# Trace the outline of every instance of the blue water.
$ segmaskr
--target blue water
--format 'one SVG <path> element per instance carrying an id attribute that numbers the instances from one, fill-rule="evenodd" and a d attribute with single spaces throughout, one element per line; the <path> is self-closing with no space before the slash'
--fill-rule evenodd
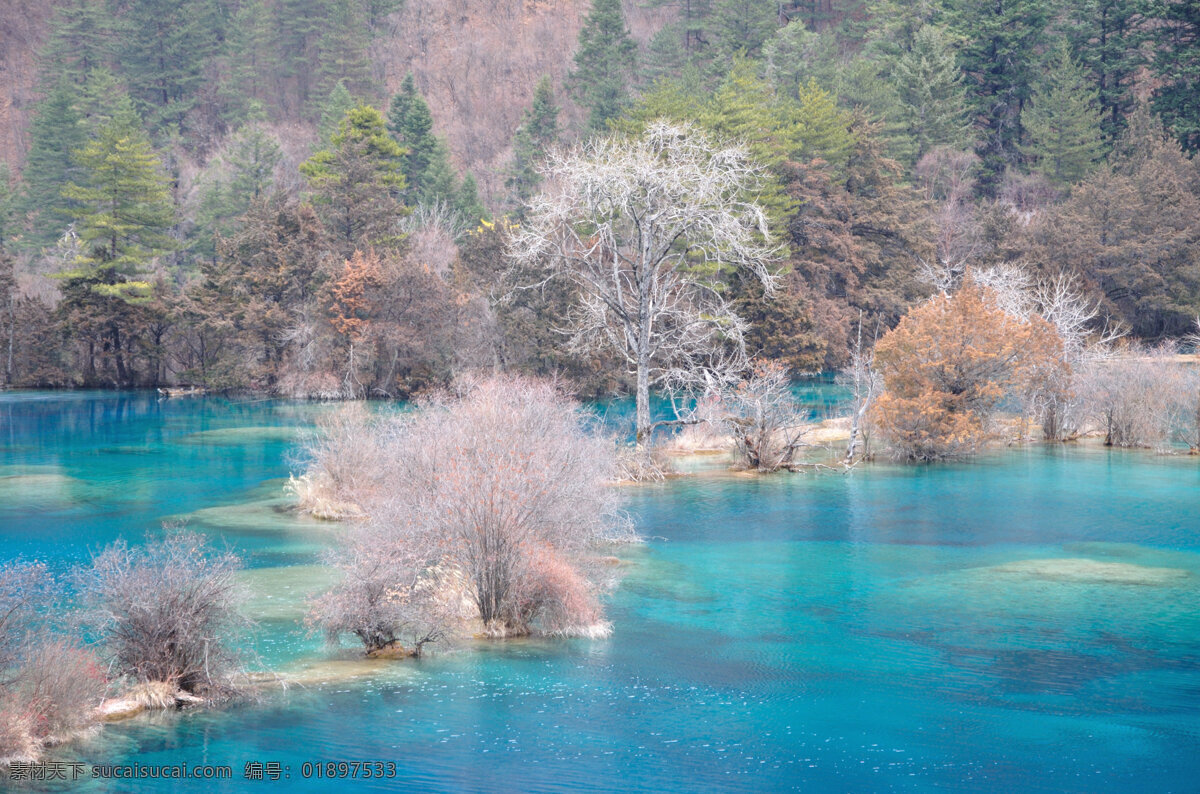
<path id="1" fill-rule="evenodd" d="M 62 759 L 101 763 L 230 764 L 233 781 L 79 783 L 67 791 L 227 791 L 277 788 L 241 779 L 247 761 L 278 762 L 292 791 L 364 790 L 507 791 L 595 790 L 1188 792 L 1200 790 L 1200 471 L 1196 460 L 1083 446 L 1007 450 L 961 466 L 862 466 L 848 475 L 749 477 L 716 472 L 626 491 L 646 544 L 623 551 L 626 577 L 608 607 L 615 633 L 604 641 L 521 641 L 475 645 L 425 660 L 362 668 L 351 649 L 331 653 L 298 624 L 304 594 L 321 586 L 320 554 L 338 527 L 294 516 L 281 489 L 298 436 L 327 406 L 268 401 L 158 400 L 139 394 L 0 394 L 0 540 L 3 557 L 37 556 L 63 571 L 115 537 L 139 538 L 171 519 L 225 539 L 245 556 L 256 632 L 246 640 L 260 667 L 283 671 L 302 684 L 226 710 L 167 715 L 108 726 L 89 740 L 56 750 Z M 382 760 L 395 764 L 393 780 L 348 783 L 303 778 L 305 761 Z"/>

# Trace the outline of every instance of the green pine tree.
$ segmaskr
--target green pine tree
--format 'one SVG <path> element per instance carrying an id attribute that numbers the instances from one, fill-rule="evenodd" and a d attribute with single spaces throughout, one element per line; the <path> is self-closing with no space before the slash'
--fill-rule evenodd
<path id="1" fill-rule="evenodd" d="M 400 242 L 395 225 L 404 209 L 399 197 L 405 189 L 404 149 L 388 134 L 382 114 L 372 107 L 360 104 L 348 112 L 326 148 L 316 153 L 300 166 L 301 173 L 306 176 L 314 192 L 313 199 L 339 254 L 348 258 L 356 249 L 393 246 Z"/>
<path id="2" fill-rule="evenodd" d="M 1033 161 L 1035 169 L 1057 184 L 1065 186 L 1081 181 L 1103 157 L 1105 150 L 1098 93 L 1089 80 L 1085 71 L 1072 57 L 1064 40 L 1055 49 L 1043 80 L 1021 116 L 1029 142 L 1022 150 Z"/>
<path id="3" fill-rule="evenodd" d="M 320 95 L 315 91 L 319 58 L 318 44 L 325 29 L 326 0 L 276 0 L 273 4 L 273 26 L 275 30 L 275 50 L 279 58 L 278 69 L 287 93 L 281 99 L 285 108 L 295 115 L 308 108 L 315 97 L 319 99 Z"/>
<path id="4" fill-rule="evenodd" d="M 966 41 L 960 56 L 971 90 L 970 100 L 980 128 L 978 151 L 981 157 L 980 187 L 986 194 L 994 191 L 1006 169 L 1020 161 L 1019 145 L 1023 137 L 1020 119 L 1021 110 L 1032 94 L 1039 64 L 1036 56 L 1045 41 L 1047 24 L 1053 7 L 1042 0 L 959 0 L 952 13 L 953 31 Z"/>
<path id="5" fill-rule="evenodd" d="M 533 195 L 542 180 L 536 168 L 559 138 L 558 118 L 559 108 L 555 101 L 552 87 L 549 78 L 543 76 L 536 87 L 531 107 L 526 110 L 514 137 L 514 158 L 505 183 L 518 207 L 518 212 Z"/>
<path id="6" fill-rule="evenodd" d="M 451 164 L 448 148 L 444 141 L 433 132 L 433 119 L 427 102 L 417 89 L 411 73 L 403 81 L 400 91 L 393 98 L 389 109 L 388 128 L 394 138 L 406 151 L 404 158 L 404 170 L 406 181 L 404 199 L 409 205 L 442 201 L 454 204 L 459 187 L 458 179 Z"/>
<path id="7" fill-rule="evenodd" d="M 140 114 L 146 119 L 151 130 L 158 132 L 179 128 L 188 112 L 196 105 L 198 91 L 204 83 L 204 69 L 208 59 L 216 54 L 219 42 L 224 36 L 221 11 L 215 0 L 130 0 L 122 20 L 122 35 L 117 44 L 122 72 Z"/>
<path id="8" fill-rule="evenodd" d="M 900 102 L 900 120 L 906 133 L 915 142 L 914 161 L 935 147 L 944 146 L 958 148 L 967 146 L 971 139 L 970 115 L 961 71 L 947 34 L 936 26 L 926 25 L 913 33 L 912 48 L 898 56 L 892 64 L 892 79 L 897 88 Z"/>
<path id="9" fill-rule="evenodd" d="M 600 131 L 606 128 L 609 121 L 620 116 L 630 102 L 630 86 L 636 70 L 637 48 L 626 26 L 619 0 L 593 0 L 592 7 L 579 34 L 579 46 L 574 57 L 575 66 L 568 78 L 568 87 L 577 104 L 588 112 L 587 128 L 591 131 Z"/>
<path id="10" fill-rule="evenodd" d="M 37 106 L 30 127 L 31 144 L 25 165 L 21 209 L 31 216 L 31 233 L 28 241 L 35 245 L 46 245 L 57 239 L 70 216 L 70 202 L 63 198 L 63 189 L 78 177 L 71 154 L 87 142 L 87 132 L 79 106 L 79 90 L 64 79 L 49 92 Z"/>
<path id="11" fill-rule="evenodd" d="M 1162 32 L 1156 39 L 1156 47 L 1151 70 L 1159 82 L 1152 99 L 1152 107 L 1160 116 L 1166 126 L 1179 141 L 1186 151 L 1193 152 L 1200 150 L 1200 4 L 1192 0 L 1178 2 L 1159 0 L 1148 5 L 1155 22 Z"/>
<path id="12" fill-rule="evenodd" d="M 371 76 L 371 67 L 367 51 L 370 36 L 362 0 L 329 0 L 328 6 L 323 23 L 323 32 L 318 42 L 318 95 L 328 95 L 335 85 L 344 85 L 355 96 L 371 96 L 374 92 L 374 83 Z"/>
<path id="13" fill-rule="evenodd" d="M 715 37 L 718 58 L 728 58 L 740 53 L 756 58 L 761 52 L 763 45 L 775 30 L 778 19 L 778 3 L 774 0 L 716 0 L 712 17 L 712 30 Z"/>
<path id="14" fill-rule="evenodd" d="M 1143 37 L 1142 17 L 1146 9 L 1144 0 L 1079 0 L 1064 21 L 1066 32 L 1078 61 L 1090 74 L 1097 91 L 1103 118 L 1102 122 L 1107 142 L 1113 143 L 1124 128 L 1126 117 L 1134 107 L 1133 85 L 1136 73 L 1147 61 L 1139 45 Z"/>
<path id="15" fill-rule="evenodd" d="M 337 132 L 340 124 L 350 110 L 356 107 L 359 103 L 342 82 L 337 82 L 334 86 L 325 100 L 320 111 L 318 127 L 318 135 L 321 142 L 327 144 Z"/>
<path id="16" fill-rule="evenodd" d="M 479 198 L 475 179 L 471 173 L 467 172 L 463 178 L 455 199 L 454 208 L 471 229 L 475 228 L 481 220 L 489 220 L 488 214 Z"/>
<path id="17" fill-rule="evenodd" d="M 806 29 L 802 22 L 794 21 L 776 31 L 763 46 L 763 58 L 766 76 L 779 93 L 796 97 L 799 86 L 814 78 L 822 86 L 833 87 L 838 80 L 839 62 L 836 39 L 833 35 L 814 32 Z"/>
<path id="18" fill-rule="evenodd" d="M 279 59 L 274 49 L 270 12 L 265 0 L 245 0 L 234 14 L 230 25 L 225 49 L 228 54 L 230 75 L 225 100 L 231 109 L 230 121 L 242 121 L 255 114 L 255 107 L 260 109 L 275 99 L 271 77 L 279 72 Z"/>
<path id="19" fill-rule="evenodd" d="M 273 192 L 275 171 L 282 157 L 278 141 L 260 124 L 251 124 L 242 128 L 233 136 L 224 152 L 212 159 L 201 178 L 200 200 L 196 210 L 196 225 L 190 249 L 194 255 L 203 260 L 213 261 L 217 255 L 218 239 L 231 237 L 236 231 L 241 219 L 253 202 L 263 200 Z"/>
<path id="20" fill-rule="evenodd" d="M 132 383 L 132 372 L 126 367 L 130 327 L 138 323 L 138 306 L 150 300 L 152 288 L 146 269 L 151 260 L 174 246 L 168 232 L 174 223 L 174 213 L 158 156 L 132 113 L 121 113 L 101 127 L 95 138 L 77 151 L 74 158 L 82 179 L 64 188 L 64 196 L 76 204 L 75 219 L 81 250 L 73 269 L 59 274 L 63 298 L 58 310 L 68 328 L 89 342 L 91 353 L 86 364 L 86 377 L 94 378 L 96 345 L 101 343 L 114 362 L 118 386 Z"/>
<path id="21" fill-rule="evenodd" d="M 82 86 L 91 71 L 108 65 L 112 62 L 116 20 L 103 3 L 92 0 L 69 0 L 57 6 L 49 27 L 49 36 L 45 46 L 39 54 L 39 78 L 42 85 L 50 91 L 63 83 Z"/>

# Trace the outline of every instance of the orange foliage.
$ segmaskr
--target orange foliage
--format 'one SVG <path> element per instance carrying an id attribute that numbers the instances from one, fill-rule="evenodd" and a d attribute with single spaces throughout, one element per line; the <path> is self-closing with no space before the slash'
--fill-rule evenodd
<path id="1" fill-rule="evenodd" d="M 1006 398 L 1024 395 L 1058 379 L 1049 377 L 1049 372 L 1066 370 L 1061 342 L 1053 327 L 1039 316 L 1025 321 L 999 310 L 985 288 L 968 284 L 952 296 L 942 295 L 909 312 L 896 327 L 881 339 L 875 350 L 875 366 L 883 377 L 885 390 L 874 406 L 875 420 L 899 457 L 916 460 L 931 460 L 974 453 L 986 435 L 987 421 Z"/>
<path id="2" fill-rule="evenodd" d="M 331 323 L 337 332 L 355 342 L 363 338 L 372 308 L 367 294 L 383 280 L 379 258 L 373 251 L 365 253 L 356 249 L 351 258 L 347 260 L 342 274 L 332 287 Z"/>

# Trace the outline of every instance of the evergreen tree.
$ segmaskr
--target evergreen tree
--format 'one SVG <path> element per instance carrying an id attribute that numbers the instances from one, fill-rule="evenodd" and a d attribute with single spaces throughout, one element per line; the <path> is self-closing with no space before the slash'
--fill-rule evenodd
<path id="1" fill-rule="evenodd" d="M 347 113 L 328 148 L 319 151 L 301 165 L 300 169 L 314 190 L 314 200 L 339 256 L 347 257 L 355 250 L 375 246 L 384 247 L 399 244 L 396 223 L 404 207 L 399 199 L 405 188 L 403 148 L 388 135 L 383 116 L 373 108 L 360 104 Z"/>
<path id="2" fill-rule="evenodd" d="M 944 146 L 957 148 L 966 146 L 970 140 L 969 111 L 961 73 L 947 35 L 936 26 L 926 25 L 913 33 L 912 48 L 895 59 L 892 73 L 901 103 L 901 118 L 905 131 L 915 142 L 914 161 L 935 147 Z"/>
<path id="3" fill-rule="evenodd" d="M 174 214 L 159 160 L 132 112 L 121 113 L 105 124 L 74 156 L 82 180 L 64 188 L 64 196 L 77 204 L 76 229 L 82 249 L 72 270 L 59 274 L 63 296 L 59 309 L 68 327 L 90 342 L 91 352 L 85 364 L 88 379 L 95 377 L 95 344 L 100 340 L 115 365 L 117 384 L 126 385 L 133 381 L 126 364 L 130 340 L 127 330 L 139 320 L 138 306 L 149 300 L 152 288 L 144 270 L 151 259 L 172 247 L 173 242 L 167 232 L 174 223 Z"/>
<path id="4" fill-rule="evenodd" d="M 986 192 L 994 191 L 1005 169 L 1020 161 L 1019 143 L 1023 139 L 1019 113 L 1032 94 L 1038 65 L 1035 55 L 1043 44 L 1051 6 L 1039 0 L 961 0 L 953 14 L 954 31 L 966 41 L 961 57 L 981 135 L 978 151 L 982 159 L 980 187 Z"/>
<path id="5" fill-rule="evenodd" d="M 49 27 L 49 38 L 44 48 L 39 54 L 39 78 L 42 85 L 51 91 L 64 83 L 77 86 L 83 86 L 92 70 L 109 65 L 112 59 L 115 20 L 103 3 L 92 0 L 69 0 L 57 6 Z"/>
<path id="6" fill-rule="evenodd" d="M 710 62 L 713 52 L 710 28 L 712 21 L 712 0 L 648 0 L 642 4 L 655 8 L 667 6 L 675 11 L 675 20 L 663 26 L 650 40 L 640 69 L 640 82 L 648 85 L 664 79 L 677 78 L 686 66 L 698 66 Z"/>
<path id="7" fill-rule="evenodd" d="M 232 19 L 225 48 L 230 60 L 229 97 L 226 102 L 234 109 L 233 118 L 240 120 L 249 117 L 253 105 L 264 106 L 275 98 L 270 77 L 278 72 L 279 62 L 273 47 L 273 34 L 270 24 L 270 10 L 265 0 L 246 0 L 238 8 Z"/>
<path id="8" fill-rule="evenodd" d="M 141 114 L 155 132 L 178 127 L 195 104 L 197 92 L 203 83 L 205 62 L 216 53 L 218 44 L 224 33 L 219 8 L 214 0 L 131 0 L 122 18 L 124 34 L 118 43 L 122 71 L 128 82 L 129 90 Z"/>
<path id="9" fill-rule="evenodd" d="M 416 191 L 412 192 L 412 202 L 429 204 L 441 201 L 452 205 L 456 204 L 460 188 L 458 176 L 451 163 L 449 150 L 444 140 L 439 136 L 435 136 L 433 149 L 428 164 L 423 173 L 419 175 L 420 182 Z"/>
<path id="10" fill-rule="evenodd" d="M 1151 69 L 1160 82 L 1153 95 L 1152 106 L 1162 119 L 1165 125 L 1187 151 L 1200 151 L 1200 4 L 1192 0 L 1151 0 L 1149 7 L 1161 30 L 1155 39 L 1157 43 Z"/>
<path id="11" fill-rule="evenodd" d="M 199 206 L 196 210 L 196 231 L 192 251 L 201 258 L 211 260 L 217 256 L 218 239 L 232 236 L 242 215 L 248 211 L 252 203 L 263 199 L 273 192 L 275 171 L 282 157 L 278 141 L 260 125 L 252 124 L 244 127 L 235 134 L 224 152 L 213 158 L 201 180 L 202 186 Z"/>
<path id="12" fill-rule="evenodd" d="M 319 139 L 326 145 L 337 132 L 340 124 L 348 112 L 359 103 L 351 94 L 343 82 L 337 82 L 326 98 L 321 110 L 319 118 L 318 131 Z"/>
<path id="13" fill-rule="evenodd" d="M 335 85 L 343 85 L 355 96 L 371 96 L 374 86 L 371 77 L 371 67 L 367 52 L 369 34 L 362 0 L 328 0 L 328 6 L 323 23 L 323 32 L 318 43 L 318 95 L 328 95 Z"/>
<path id="14" fill-rule="evenodd" d="M 641 84 L 648 85 L 677 76 L 689 61 L 683 42 L 682 26 L 678 23 L 670 23 L 665 25 L 652 37 L 640 62 L 638 79 Z"/>
<path id="15" fill-rule="evenodd" d="M 814 78 L 822 86 L 832 88 L 838 80 L 839 63 L 836 38 L 829 34 L 820 34 L 806 29 L 802 22 L 796 21 L 778 29 L 763 47 L 763 59 L 767 78 L 780 93 L 795 97 L 799 86 Z"/>
<path id="16" fill-rule="evenodd" d="M 21 205 L 32 218 L 30 242 L 45 245 L 56 240 L 67 220 L 66 207 L 70 204 L 63 197 L 62 190 L 77 177 L 71 154 L 87 142 L 87 134 L 78 104 L 79 96 L 78 89 L 64 79 L 38 104 L 30 126 L 31 144 L 24 171 L 24 190 Z"/>
<path id="17" fill-rule="evenodd" d="M 1022 119 L 1029 141 L 1022 151 L 1034 161 L 1035 169 L 1057 184 L 1067 186 L 1083 179 L 1102 158 L 1105 148 L 1101 126 L 1101 113 L 1097 91 L 1091 85 L 1084 70 L 1071 56 L 1065 41 L 1056 47 L 1047 71 L 1034 96 L 1023 112 Z"/>
<path id="18" fill-rule="evenodd" d="M 1098 95 L 1106 140 L 1111 144 L 1119 136 L 1134 102 L 1132 90 L 1136 73 L 1146 62 L 1139 45 L 1146 2 L 1142 0 L 1083 0 L 1073 5 L 1073 12 L 1066 21 L 1066 32 L 1079 63 L 1091 73 Z"/>
<path id="19" fill-rule="evenodd" d="M 275 49 L 279 56 L 279 67 L 282 86 L 281 96 L 283 111 L 296 115 L 309 109 L 311 99 L 315 96 L 316 68 L 318 61 L 318 44 L 325 29 L 326 0 L 278 0 L 273 4 L 276 39 Z"/>
<path id="20" fill-rule="evenodd" d="M 433 120 L 428 104 L 415 86 L 413 75 L 409 72 L 402 83 L 400 91 L 394 96 L 389 107 L 388 128 L 395 140 L 406 150 L 404 156 L 404 171 L 406 182 L 405 200 L 413 205 L 426 193 L 430 192 L 428 183 L 432 181 L 444 181 L 444 176 L 449 167 L 445 160 L 444 149 L 440 154 L 437 137 L 433 132 Z M 439 173 L 430 175 L 431 168 Z M 432 175 L 442 179 L 429 179 Z"/>
<path id="21" fill-rule="evenodd" d="M 455 210 L 472 229 L 482 220 L 488 220 L 488 215 L 479 198 L 475 179 L 471 173 L 467 172 L 464 177 L 455 197 Z"/>
<path id="22" fill-rule="evenodd" d="M 715 0 L 711 27 L 715 40 L 718 58 L 729 58 L 741 52 L 754 58 L 759 55 L 763 45 L 775 30 L 778 18 L 778 3 L 774 0 Z"/>
<path id="23" fill-rule="evenodd" d="M 591 131 L 602 131 L 610 120 L 617 118 L 630 102 L 629 87 L 636 68 L 637 49 L 626 26 L 619 0 L 593 0 L 592 7 L 579 34 L 579 46 L 574 58 L 575 67 L 567 79 L 573 99 L 588 112 L 587 128 Z"/>
<path id="24" fill-rule="evenodd" d="M 514 158 L 505 183 L 519 209 L 534 195 L 541 180 L 536 168 L 559 138 L 558 119 L 559 109 L 555 101 L 552 87 L 549 78 L 544 76 L 536 87 L 531 107 L 526 110 L 514 137 Z"/>
<path id="25" fill-rule="evenodd" d="M 799 89 L 796 116 L 798 129 L 796 137 L 798 155 L 807 159 L 821 158 L 837 168 L 844 164 L 854 143 L 850 130 L 852 120 L 850 114 L 838 107 L 834 96 L 820 87 L 815 80 L 811 80 Z"/>

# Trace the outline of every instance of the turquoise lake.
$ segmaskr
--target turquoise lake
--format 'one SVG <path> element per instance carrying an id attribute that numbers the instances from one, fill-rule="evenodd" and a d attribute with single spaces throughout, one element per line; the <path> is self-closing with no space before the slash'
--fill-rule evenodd
<path id="1" fill-rule="evenodd" d="M 966 464 L 929 467 L 863 466 L 846 475 L 741 476 L 711 471 L 661 484 L 627 488 L 628 507 L 647 543 L 621 551 L 626 576 L 607 607 L 615 631 L 606 641 L 539 640 L 471 645 L 419 661 L 364 665 L 350 648 L 331 652 L 300 625 L 304 597 L 325 580 L 319 557 L 339 527 L 294 515 L 282 487 L 289 471 L 298 469 L 296 440 L 328 406 L 280 401 L 191 398 L 161 401 L 148 393 L 0 393 L 0 558 L 41 558 L 62 573 L 117 537 L 136 541 L 172 520 L 228 541 L 245 559 L 255 667 L 283 671 L 295 684 L 251 704 L 118 723 L 54 753 L 61 759 L 92 763 L 229 764 L 232 781 L 82 781 L 63 790 L 220 792 L 237 790 L 624 791 L 1003 792 L 1200 792 L 1200 463 L 1193 459 L 1081 446 L 1012 448 Z M 395 780 L 344 782 L 302 778 L 305 761 L 394 761 Z M 278 762 L 290 777 L 286 785 L 242 780 L 246 762 Z"/>

